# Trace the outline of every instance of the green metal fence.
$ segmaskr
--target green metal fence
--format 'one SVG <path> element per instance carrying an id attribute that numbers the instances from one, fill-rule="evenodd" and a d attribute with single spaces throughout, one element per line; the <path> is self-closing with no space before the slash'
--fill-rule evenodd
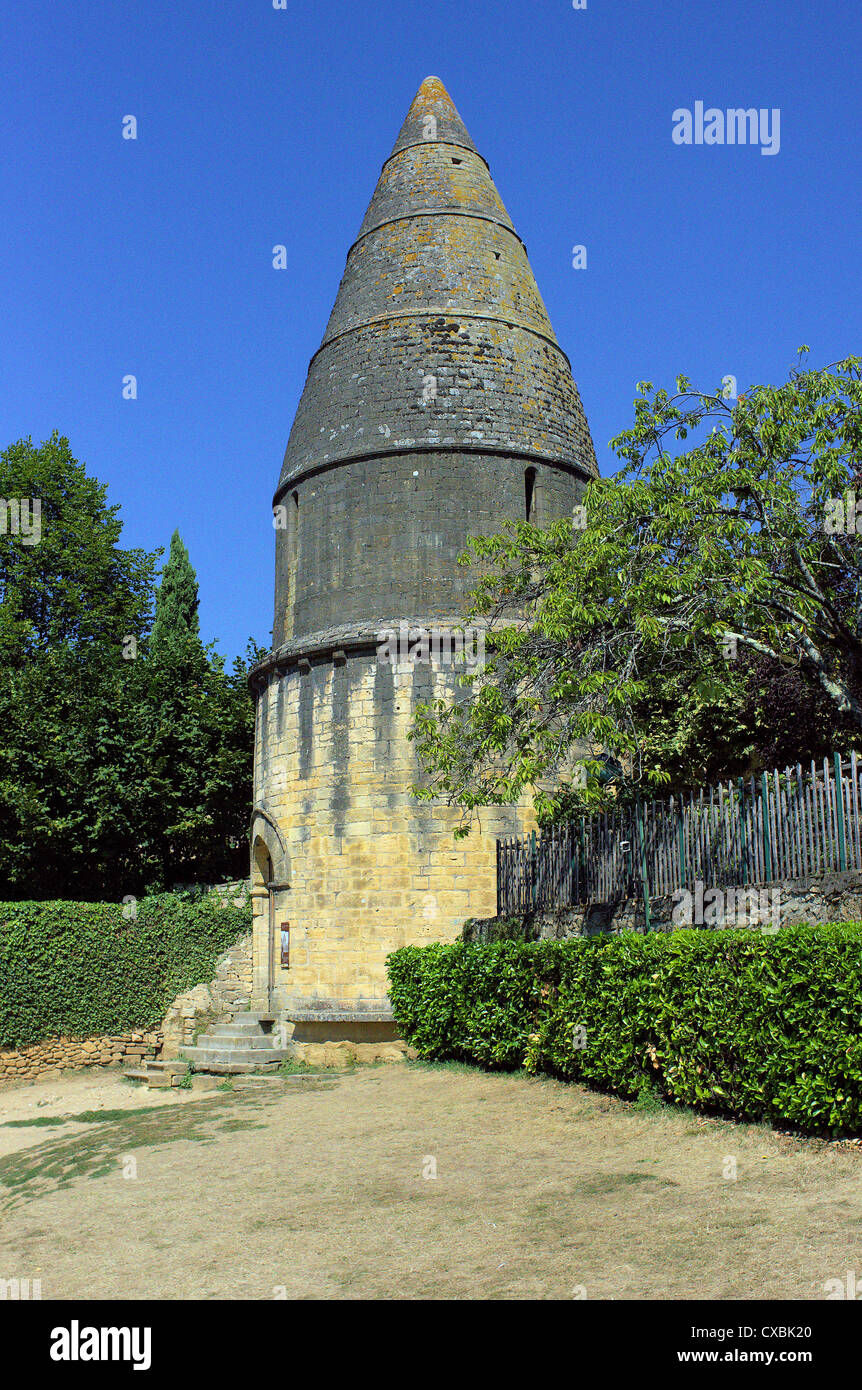
<path id="1" fill-rule="evenodd" d="M 699 881 L 713 887 L 758 885 L 862 867 L 862 791 L 859 778 L 862 767 L 855 751 L 808 764 L 717 784 L 685 796 L 650 801 L 582 817 L 546 832 L 497 842 L 497 901 L 500 914 L 621 899 L 638 890 L 644 894 L 647 911 L 650 898 L 692 888 Z"/>

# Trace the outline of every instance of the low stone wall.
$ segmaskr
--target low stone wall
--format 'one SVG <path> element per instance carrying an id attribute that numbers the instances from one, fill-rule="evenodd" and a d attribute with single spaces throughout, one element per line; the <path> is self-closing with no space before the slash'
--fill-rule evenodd
<path id="1" fill-rule="evenodd" d="M 250 900 L 250 880 L 243 879 L 214 885 L 209 891 L 218 895 L 222 906 L 245 906 Z"/>
<path id="2" fill-rule="evenodd" d="M 57 1071 L 94 1067 L 104 1068 L 129 1065 L 143 1058 L 157 1056 L 162 1046 L 161 1030 L 144 1031 L 132 1031 L 116 1035 L 85 1038 L 59 1038 L 28 1045 L 19 1049 L 0 1048 L 0 1083 L 32 1079 Z"/>
<path id="3" fill-rule="evenodd" d="M 250 892 L 250 879 L 239 879 L 216 884 L 184 883 L 173 884 L 171 891 L 176 892 L 191 892 L 197 895 L 202 895 L 216 894 L 222 906 L 243 906 L 248 903 Z"/>
<path id="4" fill-rule="evenodd" d="M 213 980 L 198 985 L 178 997 L 171 1006 L 161 1025 L 164 1041 L 162 1056 L 165 1060 L 177 1058 L 181 1047 L 193 1045 L 198 1033 L 205 1030 L 214 1023 L 232 1019 L 235 1013 L 249 1010 L 252 986 L 252 933 L 248 932 L 217 960 Z"/>
<path id="5" fill-rule="evenodd" d="M 197 1033 L 214 1022 L 226 1020 L 249 1007 L 252 982 L 252 935 L 249 931 L 217 959 L 214 979 L 178 996 L 157 1028 L 106 1036 L 50 1039 L 18 1049 L 0 1049 L 0 1083 L 34 1079 L 54 1071 L 89 1067 L 124 1066 L 138 1062 L 144 1057 L 174 1059 L 183 1045 L 192 1044 Z M 222 885 L 226 893 L 247 887 L 243 885 Z"/>
<path id="6" fill-rule="evenodd" d="M 704 883 L 688 896 L 670 895 L 650 899 L 650 930 L 669 930 L 690 925 L 708 928 L 745 928 L 770 932 L 792 924 L 862 920 L 862 872 L 851 871 L 815 877 L 785 880 L 752 889 L 739 888 L 715 889 Z M 472 919 L 464 924 L 462 936 L 467 941 L 562 939 L 645 929 L 645 910 L 641 895 L 613 902 L 538 911 L 517 916 Z"/>
<path id="7" fill-rule="evenodd" d="M 418 1052 L 399 1038 L 391 1041 L 357 1042 L 348 1040 L 296 1043 L 292 1044 L 292 1059 L 309 1066 L 340 1069 L 362 1064 L 387 1063 L 401 1063 L 418 1058 Z"/>

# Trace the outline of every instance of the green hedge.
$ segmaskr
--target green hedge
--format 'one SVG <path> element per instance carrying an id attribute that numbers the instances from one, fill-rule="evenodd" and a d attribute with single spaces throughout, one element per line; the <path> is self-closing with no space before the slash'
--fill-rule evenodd
<path id="1" fill-rule="evenodd" d="M 19 1046 L 53 1037 L 113 1034 L 158 1023 L 177 994 L 212 978 L 216 958 L 251 927 L 251 907 L 220 906 L 216 895 L 193 899 L 167 894 L 139 900 L 135 920 L 124 920 L 122 905 L 82 902 L 29 902 L 0 904 L 0 1046 Z"/>
<path id="2" fill-rule="evenodd" d="M 647 1087 L 669 1101 L 750 1120 L 785 1121 L 811 1132 L 862 1133 L 862 923 L 788 928 L 773 936 L 744 931 L 685 930 L 558 941 L 438 945 L 402 948 L 389 956 L 390 999 L 407 1039 L 425 1059 L 461 1059 L 491 1068 L 543 1071 L 635 1097 Z"/>

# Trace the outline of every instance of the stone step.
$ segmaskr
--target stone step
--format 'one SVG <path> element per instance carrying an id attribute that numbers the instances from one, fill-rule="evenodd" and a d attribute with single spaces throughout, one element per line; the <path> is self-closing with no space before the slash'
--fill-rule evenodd
<path id="1" fill-rule="evenodd" d="M 272 1049 L 276 1041 L 269 1035 L 256 1035 L 244 1033 L 234 1033 L 216 1036 L 206 1033 L 199 1036 L 195 1045 L 204 1049 L 222 1051 L 235 1048 L 250 1050 L 268 1051 Z"/>
<path id="2" fill-rule="evenodd" d="M 194 1064 L 196 1069 L 215 1069 L 235 1063 L 253 1069 L 264 1066 L 276 1066 L 293 1055 L 291 1050 L 272 1047 L 268 1048 L 256 1048 L 229 1046 L 225 1047 L 196 1045 L 182 1048 L 183 1057 Z"/>
<path id="3" fill-rule="evenodd" d="M 191 1090 L 198 1092 L 207 1092 L 216 1089 L 219 1083 L 216 1075 L 201 1073 L 197 1073 L 192 1076 Z"/>
<path id="4" fill-rule="evenodd" d="M 202 1075 L 201 1068 L 205 1066 L 206 1072 L 218 1075 L 244 1075 L 249 1073 L 268 1072 L 275 1072 L 281 1064 L 281 1059 L 273 1060 L 249 1062 L 225 1061 L 208 1061 L 204 1064 L 196 1062 L 195 1080 Z"/>
<path id="5" fill-rule="evenodd" d="M 212 1026 L 206 1033 L 199 1035 L 199 1040 L 203 1038 L 216 1039 L 221 1043 L 232 1042 L 247 1046 L 268 1046 L 273 1044 L 273 1035 L 259 1030 L 255 1031 L 248 1029 L 238 1029 L 226 1024 Z"/>
<path id="6" fill-rule="evenodd" d="M 239 1074 L 238 1088 L 251 1091 L 277 1089 L 282 1085 L 284 1080 L 272 1071 L 263 1075 L 255 1073 L 249 1074 Z"/>
<path id="7" fill-rule="evenodd" d="M 146 1058 L 140 1066 L 131 1066 L 124 1069 L 123 1075 L 129 1079 L 146 1082 L 149 1089 L 168 1088 L 178 1085 L 181 1079 L 189 1070 L 189 1063 L 182 1059 L 162 1061 Z"/>
<path id="8" fill-rule="evenodd" d="M 213 1024 L 210 1031 L 219 1032 L 226 1029 L 236 1032 L 259 1034 L 265 1034 L 266 1031 L 258 1020 L 247 1015 L 238 1015 L 231 1021 L 225 1021 Z"/>

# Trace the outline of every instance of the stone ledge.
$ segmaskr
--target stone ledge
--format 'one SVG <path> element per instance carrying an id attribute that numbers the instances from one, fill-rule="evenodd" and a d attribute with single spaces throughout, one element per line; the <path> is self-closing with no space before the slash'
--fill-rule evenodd
<path id="1" fill-rule="evenodd" d="M 392 1009 L 370 1010 L 319 1009 L 317 1010 L 286 1010 L 280 1016 L 285 1022 L 296 1023 L 390 1023 L 395 1021 Z"/>
<path id="2" fill-rule="evenodd" d="M 729 885 L 717 888 L 722 897 L 714 920 L 674 919 L 675 910 L 682 901 L 675 893 L 650 897 L 651 930 L 670 930 L 693 927 L 699 930 L 744 929 L 759 930 L 808 923 L 814 925 L 862 920 L 862 870 L 830 870 L 797 878 L 776 879 L 752 885 Z M 470 943 L 514 939 L 561 939 L 645 929 L 643 898 L 637 893 L 612 901 L 542 908 L 465 921 L 461 938 Z M 704 896 L 718 887 L 703 879 L 701 892 Z M 690 882 L 688 907 L 692 906 L 694 884 Z"/>
<path id="3" fill-rule="evenodd" d="M 435 615 L 426 613 L 423 617 L 411 616 L 382 617 L 359 624 L 347 624 L 310 633 L 294 638 L 274 649 L 250 669 L 248 676 L 249 685 L 262 681 L 273 669 L 279 675 L 302 660 L 316 658 L 325 662 L 343 653 L 343 657 L 373 654 L 381 643 L 381 632 L 391 631 L 398 635 L 401 624 L 429 631 L 433 628 L 453 631 L 466 627 L 476 629 L 489 627 L 483 617 L 467 620 L 463 615 L 441 614 Z"/>

